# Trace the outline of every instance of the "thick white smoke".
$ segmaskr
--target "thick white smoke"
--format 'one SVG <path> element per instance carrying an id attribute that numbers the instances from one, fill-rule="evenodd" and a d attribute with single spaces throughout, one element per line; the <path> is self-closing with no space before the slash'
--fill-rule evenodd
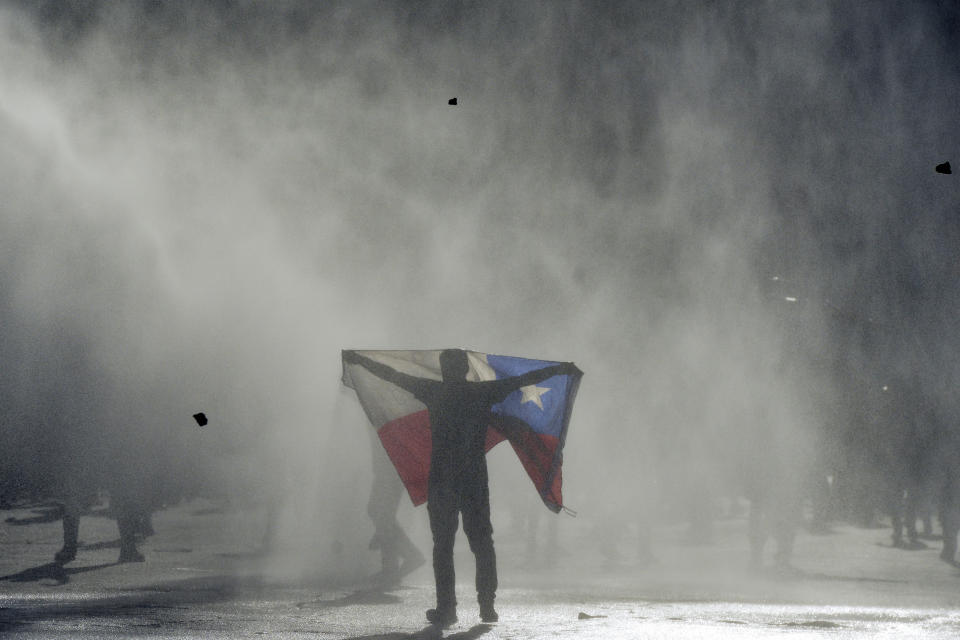
<path id="1" fill-rule="evenodd" d="M 0 282 L 6 366 L 4 390 L 13 399 L 3 438 L 44 461 L 34 435 L 60 431 L 79 412 L 91 433 L 125 434 L 125 447 L 162 450 L 157 483 L 182 469 L 204 492 L 284 502 L 283 538 L 316 540 L 318 555 L 363 525 L 370 452 L 361 414 L 338 387 L 340 348 L 463 348 L 577 362 L 586 373 L 571 427 L 566 473 L 569 496 L 583 514 L 641 501 L 676 503 L 707 483 L 733 491 L 743 456 L 790 451 L 789 476 L 803 475 L 819 436 L 839 411 L 820 363 L 842 347 L 859 367 L 876 366 L 866 353 L 835 343 L 826 319 L 838 308 L 900 326 L 914 316 L 892 271 L 916 270 L 922 280 L 952 254 L 940 220 L 958 201 L 931 170 L 957 146 L 950 117 L 957 70 L 932 4 L 864 11 L 845 3 L 556 5 L 552 3 L 436 3 L 384 6 L 374 3 L 115 3 L 78 2 L 41 10 L 14 3 L 0 9 Z M 924 312 L 926 332 L 937 337 L 956 300 L 942 296 Z M 212 421 L 201 433 L 189 420 L 202 409 Z M 3 461 L 11 470 L 24 462 L 11 454 Z M 704 474 L 687 487 L 690 467 Z"/>

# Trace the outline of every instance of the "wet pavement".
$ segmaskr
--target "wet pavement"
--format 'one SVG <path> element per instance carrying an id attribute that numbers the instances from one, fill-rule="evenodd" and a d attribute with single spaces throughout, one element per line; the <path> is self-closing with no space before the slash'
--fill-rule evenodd
<path id="1" fill-rule="evenodd" d="M 77 560 L 61 568 L 48 562 L 59 547 L 59 525 L 44 508 L 5 510 L 0 528 L 0 632 L 8 637 L 323 638 L 378 640 L 401 638 L 771 638 L 960 638 L 960 570 L 938 560 L 939 542 L 909 551 L 890 547 L 888 530 L 839 526 L 825 535 L 799 534 L 794 572 L 748 571 L 744 520 L 720 521 L 711 544 L 683 545 L 678 529 L 664 528 L 656 537 L 654 566 L 639 563 L 625 544 L 622 559 L 607 561 L 593 547 L 591 523 L 583 519 L 564 524 L 561 540 L 566 552 L 556 561 L 530 561 L 523 542 L 498 533 L 501 580 L 497 603 L 501 621 L 493 625 L 481 624 L 471 592 L 473 574 L 464 539 L 457 540 L 459 622 L 445 631 L 426 625 L 422 612 L 431 606 L 433 593 L 429 568 L 420 568 L 395 589 L 377 588 L 342 568 L 302 566 L 296 577 L 275 567 L 289 564 L 254 552 L 248 514 L 224 512 L 188 503 L 156 514 L 156 535 L 141 545 L 147 562 L 117 565 L 116 528 L 108 518 L 85 518 L 80 535 L 94 541 L 82 546 Z"/>

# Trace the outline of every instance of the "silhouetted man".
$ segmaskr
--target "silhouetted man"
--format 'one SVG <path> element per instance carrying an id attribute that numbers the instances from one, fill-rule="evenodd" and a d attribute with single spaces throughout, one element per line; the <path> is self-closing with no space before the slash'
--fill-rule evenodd
<path id="1" fill-rule="evenodd" d="M 555 375 L 575 373 L 578 369 L 571 363 L 558 364 L 508 379 L 476 382 L 466 380 L 469 367 L 466 351 L 449 348 L 440 353 L 441 381 L 420 378 L 400 372 L 352 351 L 344 351 L 344 362 L 361 365 L 373 374 L 410 392 L 427 407 L 430 421 L 432 450 L 428 482 L 428 510 L 434 546 L 433 561 L 436 584 L 437 606 L 426 613 L 429 622 L 447 627 L 457 621 L 453 549 L 459 516 L 462 512 L 464 531 L 476 560 L 476 588 L 483 622 L 494 622 L 499 619 L 493 605 L 497 586 L 496 561 L 492 538 L 485 442 L 491 407 L 518 389 L 541 382 Z"/>

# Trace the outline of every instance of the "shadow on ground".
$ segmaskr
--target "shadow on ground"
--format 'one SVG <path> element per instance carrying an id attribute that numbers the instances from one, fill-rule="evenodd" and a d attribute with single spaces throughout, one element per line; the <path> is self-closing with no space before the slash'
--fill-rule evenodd
<path id="1" fill-rule="evenodd" d="M 313 606 L 318 607 L 340 607 L 361 604 L 369 605 L 384 604 L 395 604 L 401 602 L 400 598 L 385 591 L 385 590 L 377 588 L 365 588 L 353 592 L 339 598 L 329 599 L 318 599 L 296 603 L 297 608 L 304 608 Z"/>
<path id="2" fill-rule="evenodd" d="M 32 506 L 21 506 L 16 508 L 23 509 L 30 509 L 32 515 L 24 517 L 17 517 L 13 516 L 5 518 L 5 523 L 15 526 L 24 526 L 48 523 L 62 520 L 63 516 L 63 506 L 58 504 L 43 504 Z M 105 507 L 101 506 L 91 506 L 81 511 L 80 515 L 86 517 L 94 517 L 113 518 L 114 515 L 109 506 Z"/>
<path id="3" fill-rule="evenodd" d="M 273 582 L 268 582 L 260 575 L 218 575 L 197 577 L 130 588 L 121 593 L 104 593 L 99 597 L 56 601 L 45 600 L 39 603 L 31 602 L 0 607 L 0 634 L 18 629 L 24 630 L 37 623 L 83 621 L 90 618 L 108 619 L 123 627 L 142 627 L 146 621 L 157 626 L 156 616 L 159 610 L 182 610 L 169 612 L 161 617 L 170 616 L 169 624 L 182 624 L 181 615 L 199 605 L 209 605 L 241 599 L 257 599 L 264 591 L 284 588 Z M 116 563 L 73 568 L 66 568 L 53 562 L 0 578 L 12 582 L 35 582 L 49 579 L 53 581 L 49 586 L 54 587 L 68 583 L 70 575 L 116 566 Z M 298 608 L 312 605 L 319 608 L 337 607 L 355 604 L 373 605 L 400 603 L 400 598 L 375 588 L 364 588 L 335 599 L 319 599 L 297 604 Z M 334 581 L 310 585 L 323 590 L 342 589 L 348 585 Z M 448 636 L 455 638 L 478 638 L 477 632 L 471 630 L 467 635 L 459 634 Z M 438 635 L 411 635 L 407 633 L 398 636 L 388 635 L 383 637 L 442 637 Z"/>
<path id="4" fill-rule="evenodd" d="M 31 510 L 33 515 L 26 517 L 9 517 L 4 521 L 8 524 L 15 526 L 22 526 L 47 523 L 57 521 L 62 519 L 63 509 L 57 506 L 49 506 L 51 507 L 35 508 Z"/>
<path id="5" fill-rule="evenodd" d="M 491 625 L 485 624 L 478 624 L 465 631 L 459 632 L 444 636 L 442 628 L 438 626 L 433 625 L 426 627 L 420 631 L 413 633 L 398 632 L 383 634 L 360 636 L 344 639 L 347 640 L 437 640 L 441 638 L 448 640 L 474 640 L 482 636 L 491 630 Z"/>
<path id="6" fill-rule="evenodd" d="M 66 568 L 62 565 L 57 563 L 49 563 L 25 570 L 18 573 L 0 577 L 0 581 L 21 582 L 38 582 L 49 579 L 54 581 L 50 586 L 59 586 L 67 583 L 71 575 L 93 571 L 117 565 L 119 563 L 109 563 L 82 567 Z"/>

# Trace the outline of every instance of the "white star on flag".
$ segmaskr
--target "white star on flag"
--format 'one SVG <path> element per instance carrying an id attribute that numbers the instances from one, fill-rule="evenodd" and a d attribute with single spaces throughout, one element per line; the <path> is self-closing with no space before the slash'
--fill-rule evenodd
<path id="1" fill-rule="evenodd" d="M 529 402 L 533 402 L 543 411 L 543 406 L 541 396 L 550 390 L 550 388 L 543 387 L 539 387 L 535 385 L 531 385 L 520 388 L 522 395 L 521 404 Z"/>

